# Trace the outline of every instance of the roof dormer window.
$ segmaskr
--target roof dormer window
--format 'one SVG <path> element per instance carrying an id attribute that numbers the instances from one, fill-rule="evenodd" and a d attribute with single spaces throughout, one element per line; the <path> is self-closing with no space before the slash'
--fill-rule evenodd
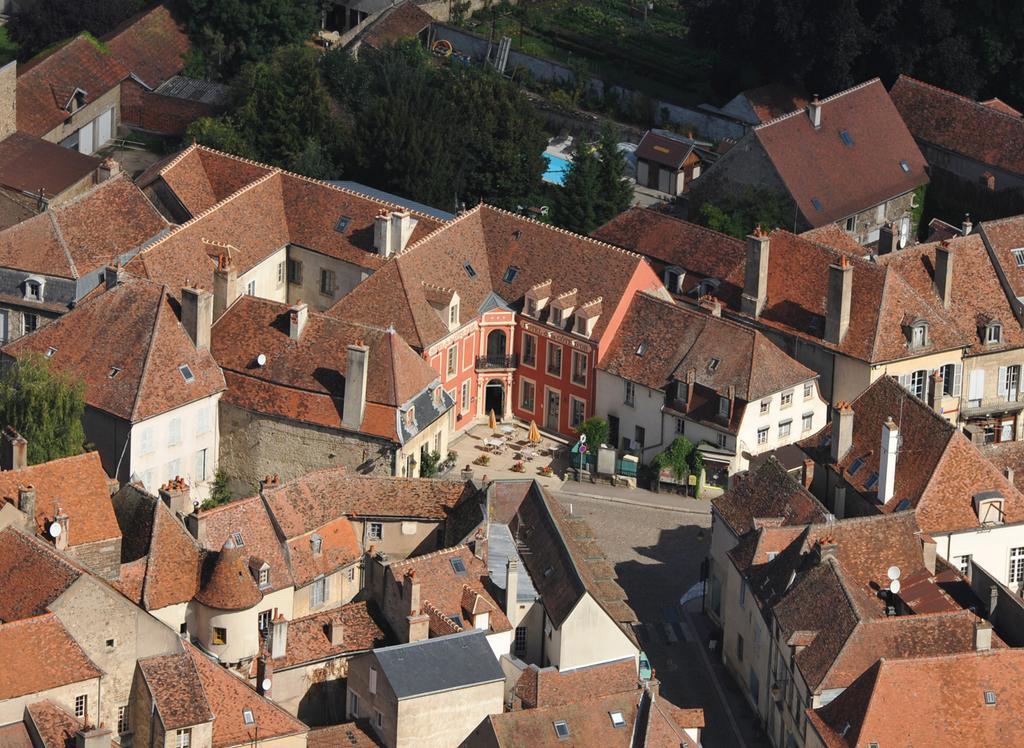
<path id="1" fill-rule="evenodd" d="M 449 307 L 449 328 L 453 329 L 459 325 L 459 303 L 457 298 L 453 298 L 453 300 Z"/>
<path id="2" fill-rule="evenodd" d="M 973 496 L 973 502 L 975 511 L 979 521 L 983 525 L 996 525 L 1004 523 L 1004 497 L 998 491 L 984 491 Z"/>
<path id="3" fill-rule="evenodd" d="M 664 275 L 664 282 L 667 289 L 670 293 L 677 294 L 681 294 L 683 281 L 685 277 L 685 271 L 681 268 L 672 266 L 666 269 Z"/>
<path id="4" fill-rule="evenodd" d="M 406 412 L 404 413 L 403 420 L 406 429 L 410 430 L 414 427 L 416 422 L 415 415 L 415 406 L 410 406 Z"/>
<path id="5" fill-rule="evenodd" d="M 39 302 L 43 301 L 43 283 L 42 279 L 30 278 L 25 280 L 23 287 L 23 295 L 25 300 Z"/>
<path id="6" fill-rule="evenodd" d="M 1015 248 L 1010 251 L 1018 268 L 1024 268 L 1024 248 Z"/>
<path id="7" fill-rule="evenodd" d="M 729 418 L 730 414 L 730 402 L 729 398 L 725 397 L 719 397 L 719 404 L 718 413 L 721 417 L 725 418 Z"/>
<path id="8" fill-rule="evenodd" d="M 985 344 L 990 345 L 998 344 L 1002 343 L 1002 324 L 997 320 L 991 320 L 986 325 L 984 331 L 984 340 Z"/>
<path id="9" fill-rule="evenodd" d="M 928 329 L 928 323 L 923 320 L 916 320 L 910 327 L 910 347 L 915 349 L 924 347 L 929 343 Z"/>
<path id="10" fill-rule="evenodd" d="M 264 567 L 266 568 L 261 568 L 258 572 L 258 583 L 261 588 L 270 586 L 270 571 L 269 567 Z"/>
<path id="11" fill-rule="evenodd" d="M 313 533 L 310 539 L 311 546 L 312 552 L 314 556 L 319 556 L 322 551 L 322 546 L 323 540 L 321 536 L 317 533 Z"/>

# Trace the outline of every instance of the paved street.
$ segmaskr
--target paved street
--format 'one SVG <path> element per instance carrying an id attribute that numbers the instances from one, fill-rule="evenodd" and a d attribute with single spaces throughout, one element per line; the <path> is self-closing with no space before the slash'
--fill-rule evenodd
<path id="1" fill-rule="evenodd" d="M 759 746 L 768 745 L 750 709 L 714 654 L 707 653 L 706 639 L 697 631 L 706 632 L 708 627 L 697 600 L 683 611 L 678 603 L 682 595 L 700 581 L 700 566 L 707 553 L 710 537 L 710 516 L 707 503 L 645 492 L 633 493 L 630 499 L 614 496 L 594 498 L 566 492 L 576 490 L 597 494 L 593 486 L 572 487 L 568 485 L 556 496 L 589 523 L 615 569 L 628 602 L 640 620 L 636 633 L 660 681 L 662 695 L 678 707 L 703 707 L 707 726 L 702 737 L 704 746 Z M 660 502 L 686 510 L 654 506 Z"/>

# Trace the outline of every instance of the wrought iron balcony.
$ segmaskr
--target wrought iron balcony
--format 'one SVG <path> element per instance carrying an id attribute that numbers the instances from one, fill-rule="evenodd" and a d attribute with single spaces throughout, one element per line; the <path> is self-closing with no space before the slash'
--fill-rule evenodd
<path id="1" fill-rule="evenodd" d="M 485 370 L 516 369 L 518 358 L 516 354 L 508 355 L 502 354 L 498 355 L 492 354 L 488 354 L 490 355 L 477 357 L 476 362 L 476 370 Z"/>

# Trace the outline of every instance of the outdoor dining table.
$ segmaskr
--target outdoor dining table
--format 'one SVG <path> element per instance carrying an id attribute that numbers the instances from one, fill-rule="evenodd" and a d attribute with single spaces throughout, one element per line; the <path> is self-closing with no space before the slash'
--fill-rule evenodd
<path id="1" fill-rule="evenodd" d="M 485 446 L 492 448 L 498 448 L 502 447 L 505 443 L 503 439 L 495 438 L 488 438 L 484 440 Z"/>
<path id="2" fill-rule="evenodd" d="M 501 432 L 507 435 L 511 435 L 515 433 L 515 427 L 510 425 L 505 425 L 501 427 Z"/>

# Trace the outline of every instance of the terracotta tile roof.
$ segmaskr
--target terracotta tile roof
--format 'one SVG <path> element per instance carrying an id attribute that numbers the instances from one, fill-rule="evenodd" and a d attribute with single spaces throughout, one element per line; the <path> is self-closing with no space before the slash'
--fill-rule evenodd
<path id="1" fill-rule="evenodd" d="M 903 500 L 909 503 L 922 530 L 930 533 L 978 527 L 981 523 L 973 508 L 973 496 L 983 491 L 997 490 L 1004 498 L 1005 522 L 1015 522 L 1024 519 L 1024 498 L 996 467 L 986 460 L 962 433 L 905 390 L 893 378 L 882 376 L 851 403 L 854 415 L 852 448 L 835 466 L 831 464 L 830 448 L 827 443 L 832 429 L 828 427 L 798 444 L 817 462 L 842 471 L 844 480 L 862 495 L 873 501 L 877 496 L 878 487 L 866 488 L 873 475 L 877 484 L 883 423 L 890 417 L 898 423 L 903 439 L 913 444 L 913 448 L 900 450 L 897 461 L 893 497 L 879 511 L 894 512 Z M 851 475 L 850 470 L 859 459 L 859 465 Z"/>
<path id="2" fill-rule="evenodd" d="M 40 189 L 49 197 L 55 196 L 94 173 L 101 160 L 21 132 L 15 132 L 0 142 L 0 184 L 18 191 L 38 193 Z"/>
<path id="3" fill-rule="evenodd" d="M 979 452 L 1005 475 L 1007 467 L 1014 471 L 1012 481 L 1018 491 L 1024 491 L 1024 441 L 1012 441 L 989 445 L 979 446 Z"/>
<path id="4" fill-rule="evenodd" d="M 45 614 L 16 621 L 5 620 L 0 625 L 0 659 L 5 665 L 0 678 L 0 699 L 11 699 L 97 678 L 102 675 L 102 671 L 92 662 L 70 634 L 53 614 Z"/>
<path id="5" fill-rule="evenodd" d="M 201 588 L 194 599 L 206 606 L 223 610 L 244 610 L 255 606 L 264 598 L 250 568 L 249 554 L 245 548 L 237 546 L 230 536 L 220 550 L 208 563 L 209 571 L 205 573 Z"/>
<path id="6" fill-rule="evenodd" d="M 268 741 L 290 735 L 305 735 L 308 727 L 270 700 L 259 695 L 243 681 L 187 643 L 184 649 L 195 665 L 210 710 L 214 716 L 212 748 L 224 748 L 251 744 L 256 737 L 253 729 L 244 723 L 243 710 L 250 709 L 259 728 L 259 739 Z"/>
<path id="7" fill-rule="evenodd" d="M 685 382 L 689 372 L 695 372 L 695 384 L 713 395 L 728 396 L 731 387 L 738 399 L 749 403 L 815 378 L 816 374 L 787 355 L 761 333 L 739 324 L 702 311 L 664 301 L 645 294 L 637 294 L 599 365 L 606 372 L 664 392 L 671 382 Z M 690 407 L 687 412 L 703 420 L 718 421 L 717 397 L 704 395 L 708 407 Z M 743 411 L 734 407 L 732 428 L 737 428 Z"/>
<path id="8" fill-rule="evenodd" d="M 413 573 L 420 586 L 420 599 L 425 608 L 430 604 L 442 615 L 455 622 L 458 630 L 472 629 L 472 615 L 477 612 L 488 612 L 489 631 L 493 633 L 508 631 L 512 628 L 500 604 L 493 595 L 486 561 L 477 558 L 469 547 L 462 545 L 423 555 L 417 556 L 389 564 L 385 584 L 396 585 L 400 590 L 406 574 Z M 452 566 L 453 559 L 461 559 L 465 573 L 457 573 Z M 444 631 L 440 635 L 456 632 Z"/>
<path id="9" fill-rule="evenodd" d="M 883 743 L 899 735 L 899 744 L 928 745 L 968 744 L 979 745 L 1009 745 L 1024 741 L 1024 730 L 1016 716 L 1024 704 L 1018 684 L 1024 675 L 1024 652 L 1013 648 L 942 656 L 901 659 L 882 658 L 847 689 L 823 708 L 807 711 L 811 724 L 829 748 L 867 745 L 868 741 Z M 995 694 L 995 704 L 986 704 L 986 692 Z"/>
<path id="10" fill-rule="evenodd" d="M 684 294 L 695 296 L 700 280 L 710 278 L 719 282 L 714 296 L 738 305 L 743 290 L 746 249 L 743 241 L 684 220 L 646 208 L 632 207 L 617 216 L 592 233 L 595 238 L 642 254 L 653 260 L 660 272 L 671 265 L 686 270 L 682 288 Z"/>
<path id="11" fill-rule="evenodd" d="M 395 517 L 442 521 L 463 501 L 472 499 L 477 493 L 473 484 L 454 481 L 410 478 L 384 478 L 346 475 L 343 468 L 329 468 L 312 472 L 278 486 L 265 487 L 262 494 L 285 538 L 294 538 L 315 531 L 342 516 L 355 517 Z"/>
<path id="12" fill-rule="evenodd" d="M 289 338 L 289 309 L 288 305 L 244 295 L 219 318 L 213 328 L 212 351 L 218 363 L 235 376 L 229 378 L 228 401 L 247 409 L 260 412 L 272 409 L 279 414 L 294 402 L 295 408 L 289 416 L 294 420 L 312 420 L 318 424 L 342 428 L 345 374 L 347 370 L 347 345 L 361 341 L 369 348 L 367 366 L 367 402 L 390 409 L 390 421 L 383 419 L 377 409 L 368 408 L 364 416 L 362 431 L 394 439 L 399 415 L 395 409 L 406 404 L 437 381 L 437 373 L 394 332 L 340 320 L 310 311 L 300 339 Z M 279 396 L 280 387 L 291 390 L 291 399 L 282 401 Z M 266 356 L 266 364 L 258 367 L 254 362 L 259 352 Z M 237 377 L 249 380 L 240 388 L 234 387 Z"/>
<path id="13" fill-rule="evenodd" d="M 874 79 L 820 101 L 821 125 L 815 130 L 805 110 L 800 110 L 755 127 L 752 135 L 759 142 L 808 223 L 814 227 L 838 220 L 910 191 L 927 182 L 926 163 L 881 81 Z M 847 145 L 841 137 L 843 131 L 848 132 L 852 145 Z M 901 166 L 902 161 L 908 165 L 907 172 Z"/>
<path id="14" fill-rule="evenodd" d="M 0 621 L 6 622 L 39 616 L 79 578 L 83 572 L 47 545 L 9 527 L 0 532 L 0 589 L 5 591 L 0 597 Z"/>
<path id="15" fill-rule="evenodd" d="M 0 748 L 35 748 L 29 735 L 25 722 L 15 722 L 10 724 L 0 727 Z"/>
<path id="16" fill-rule="evenodd" d="M 206 723 L 216 717 L 208 703 L 195 661 L 192 655 L 192 648 L 188 647 L 183 653 L 139 659 L 138 665 L 152 696 L 155 709 L 165 729 L 170 730 Z"/>
<path id="17" fill-rule="evenodd" d="M 1024 173 L 1024 123 L 1018 113 L 1012 113 L 984 102 L 979 102 L 901 74 L 890 91 L 891 98 L 915 138 L 976 161 L 1018 174 Z"/>
<path id="18" fill-rule="evenodd" d="M 780 519 L 782 525 L 792 526 L 823 522 L 827 516 L 827 511 L 811 493 L 789 475 L 775 459 L 768 459 L 755 471 L 750 472 L 724 494 L 712 500 L 713 508 L 737 538 L 754 529 L 756 521 L 762 519 Z"/>
<path id="19" fill-rule="evenodd" d="M 1015 216 L 993 221 L 984 221 L 979 228 L 979 233 L 988 250 L 990 250 L 993 261 L 1001 270 L 1009 287 L 1009 293 L 1015 297 L 1024 296 L 1024 270 L 1017 263 L 1012 251 L 1024 247 L 1024 216 Z M 1004 325 L 1004 333 L 1008 324 L 1013 324 L 1009 319 Z M 954 279 L 956 271 L 954 267 Z"/>
<path id="20" fill-rule="evenodd" d="M 46 700 L 27 705 L 26 709 L 33 725 L 42 742 L 43 748 L 72 748 L 76 745 L 75 740 L 75 733 L 84 727 L 82 721 L 52 701 Z"/>
<path id="21" fill-rule="evenodd" d="M 312 543 L 313 531 L 287 540 L 288 558 L 292 576 L 296 585 L 305 585 L 319 576 L 329 574 L 346 567 L 359 560 L 362 554 L 361 548 L 351 523 L 346 517 L 340 517 L 326 523 L 315 531 L 321 542 L 320 554 L 314 554 Z"/>
<path id="22" fill-rule="evenodd" d="M 254 604 L 260 591 L 249 568 L 250 559 L 255 559 L 270 566 L 269 586 L 262 592 L 276 591 L 294 584 L 284 549 L 275 529 L 273 522 L 260 496 L 253 496 L 198 513 L 197 518 L 200 524 L 199 537 L 207 551 L 220 553 L 208 553 L 203 574 L 203 596 L 211 577 L 221 565 L 218 560 L 224 556 L 225 545 L 230 539 L 238 548 L 228 550 L 228 564 L 221 573 L 230 571 L 232 575 L 224 577 L 224 584 L 209 604 L 215 599 L 231 603 L 231 607 L 250 607 L 242 602 Z M 242 543 L 237 545 L 236 533 L 241 535 Z M 197 597 L 202 603 L 203 597 Z"/>
<path id="23" fill-rule="evenodd" d="M 306 747 L 311 748 L 336 748 L 343 745 L 347 748 L 376 748 L 382 745 L 375 737 L 369 725 L 352 722 L 332 726 L 313 729 L 308 733 Z"/>
<path id="24" fill-rule="evenodd" d="M 695 144 L 692 140 L 681 137 L 670 137 L 648 129 L 642 138 L 635 151 L 635 157 L 663 165 L 676 170 L 682 169 L 684 163 L 693 150 Z"/>
<path id="25" fill-rule="evenodd" d="M 77 88 L 85 92 L 85 104 L 90 103 L 100 98 L 127 77 L 129 71 L 113 56 L 103 51 L 84 34 L 73 39 L 19 67 L 17 79 L 17 130 L 42 137 L 70 116 L 66 107 Z"/>
<path id="26" fill-rule="evenodd" d="M 417 36 L 433 23 L 433 18 L 418 5 L 410 0 L 406 0 L 387 12 L 371 25 L 362 36 L 362 42 L 371 47 L 379 49 L 388 44 Z"/>
<path id="27" fill-rule="evenodd" d="M 523 709 L 552 707 L 639 689 L 639 683 L 635 661 L 630 658 L 619 661 L 562 672 L 554 667 L 539 668 L 536 664 L 531 664 L 523 670 L 515 686 L 515 695 L 522 700 Z"/>
<path id="28" fill-rule="evenodd" d="M 828 224 L 803 232 L 799 236 L 810 241 L 856 256 L 865 257 L 871 255 L 871 248 L 860 244 L 847 232 L 837 224 L 833 223 Z"/>
<path id="29" fill-rule="evenodd" d="M 490 488 L 488 514 L 491 521 L 507 524 L 514 538 L 520 538 L 527 550 L 523 555 L 523 562 L 548 616 L 556 627 L 560 627 L 584 594 L 590 594 L 612 620 L 620 624 L 636 621 L 635 614 L 624 604 L 625 594 L 614 580 L 614 572 L 593 539 L 593 531 L 581 520 L 573 518 L 534 481 L 501 481 L 492 483 Z M 623 627 L 624 633 L 632 639 L 631 629 Z"/>
<path id="30" fill-rule="evenodd" d="M 150 89 L 155 89 L 166 80 L 181 71 L 184 66 L 183 55 L 192 49 L 183 23 L 175 19 L 167 4 L 160 4 L 127 20 L 116 29 L 104 36 L 103 40 L 112 55 L 134 76 Z"/>
<path id="31" fill-rule="evenodd" d="M 276 671 L 305 665 L 369 650 L 392 643 L 380 613 L 373 602 L 365 600 L 346 604 L 334 609 L 290 620 L 285 656 L 271 660 Z M 330 638 L 330 628 L 332 621 L 338 620 L 342 623 L 343 636 L 341 645 L 332 645 Z"/>
<path id="32" fill-rule="evenodd" d="M 525 293 L 535 285 L 553 279 L 552 298 L 576 288 L 581 305 L 601 297 L 605 312 L 596 320 L 591 338 L 599 341 L 636 274 L 646 270 L 641 256 L 482 204 L 449 223 L 406 250 L 339 301 L 328 313 L 339 318 L 391 324 L 412 347 L 421 349 L 449 334 L 447 322 L 428 301 L 424 283 L 457 291 L 462 324 L 477 316 L 477 310 L 496 295 L 514 309 L 521 309 Z M 508 283 L 504 280 L 509 267 L 519 268 Z M 649 290 L 653 290 L 661 285 L 652 278 Z M 593 267 L 601 267 L 601 272 L 586 272 Z M 564 328 L 573 323 L 570 315 Z"/>
<path id="33" fill-rule="evenodd" d="M 121 563 L 118 579 L 111 581 L 112 586 L 135 604 L 143 606 L 142 600 L 147 568 L 147 557 L 141 557 L 129 562 Z"/>
<path id="34" fill-rule="evenodd" d="M 30 351 L 43 354 L 50 348 L 58 349 L 49 358 L 50 367 L 83 379 L 85 383 L 85 400 L 88 405 L 134 423 L 220 392 L 225 388 L 223 375 L 209 352 L 196 349 L 177 316 L 167 288 L 138 278 L 127 277 L 124 281 L 83 301 L 70 313 L 4 347 L 2 351 L 16 358 Z M 186 364 L 195 378 L 189 383 L 178 368 Z M 102 329 L 105 345 L 92 345 L 97 331 Z"/>
<path id="35" fill-rule="evenodd" d="M 19 487 L 34 486 L 36 493 L 35 527 L 38 533 L 46 538 L 46 530 L 56 515 L 56 507 L 62 508 L 69 518 L 69 545 L 75 546 L 98 541 L 121 538 L 121 533 L 111 503 L 109 484 L 97 452 L 89 452 L 81 455 L 59 459 L 17 470 L 0 471 L 0 502 L 7 502 L 19 507 Z"/>
<path id="36" fill-rule="evenodd" d="M 804 109 L 809 102 L 806 91 L 798 86 L 776 83 L 771 83 L 762 86 L 746 90 L 740 94 L 747 101 L 757 117 L 759 122 L 763 123 L 788 113 Z"/>

